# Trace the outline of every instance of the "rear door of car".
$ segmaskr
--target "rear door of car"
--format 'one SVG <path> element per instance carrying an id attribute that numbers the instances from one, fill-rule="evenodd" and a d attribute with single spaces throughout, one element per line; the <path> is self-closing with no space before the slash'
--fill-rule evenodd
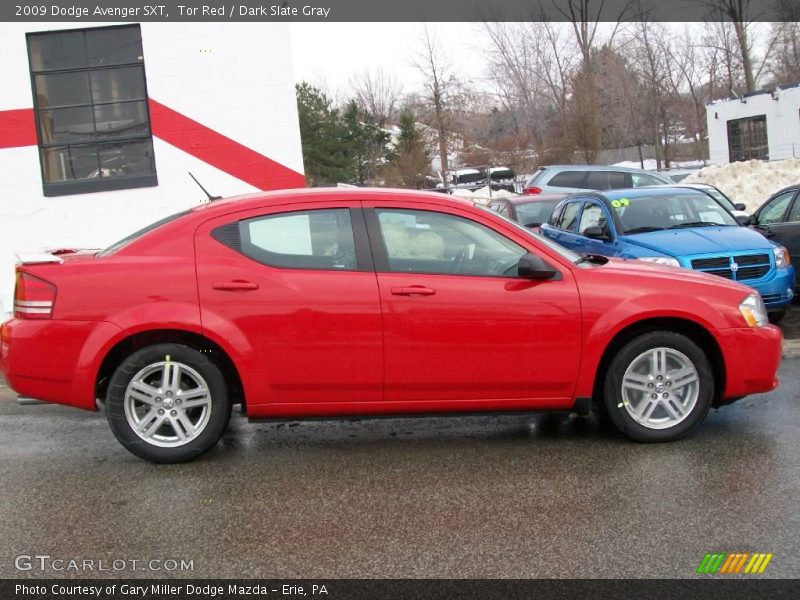
<path id="1" fill-rule="evenodd" d="M 793 203 L 788 212 L 785 222 L 772 224 L 772 229 L 775 234 L 774 240 L 785 246 L 789 252 L 792 262 L 797 272 L 798 280 L 800 280 L 800 191 L 796 191 Z"/>
<path id="2" fill-rule="evenodd" d="M 550 222 L 546 227 L 542 227 L 541 231 L 550 238 L 567 248 L 574 249 L 580 245 L 580 239 L 577 233 L 577 225 L 580 215 L 583 200 L 579 199 L 572 199 L 563 205 L 558 214 L 554 214 Z"/>
<path id="3" fill-rule="evenodd" d="M 360 201 L 315 202 L 270 205 L 215 218 L 200 226 L 195 235 L 197 275 L 203 330 L 237 349 L 243 363 L 239 366 L 248 396 L 248 414 L 258 416 L 258 405 L 270 405 L 269 415 L 279 415 L 281 404 L 296 415 L 298 403 L 310 405 L 309 414 L 314 414 L 313 404 L 325 404 L 330 412 L 332 403 L 348 405 L 382 400 L 383 353 L 382 322 L 378 289 Z"/>
<path id="4" fill-rule="evenodd" d="M 542 181 L 542 193 L 570 193 L 585 189 L 583 186 L 587 172 L 579 170 L 564 170 L 553 172 L 547 179 Z"/>

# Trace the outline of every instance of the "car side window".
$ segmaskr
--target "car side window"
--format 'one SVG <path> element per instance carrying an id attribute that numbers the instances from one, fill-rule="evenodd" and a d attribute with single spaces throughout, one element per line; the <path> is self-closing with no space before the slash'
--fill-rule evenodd
<path id="1" fill-rule="evenodd" d="M 509 215 L 508 205 L 504 202 L 498 202 L 491 204 L 489 208 L 502 215 L 507 216 Z"/>
<path id="2" fill-rule="evenodd" d="M 461 275 L 514 276 L 519 259 L 527 252 L 524 248 L 497 232 L 472 220 L 454 215 L 432 211 L 397 209 L 376 209 L 390 271 Z"/>
<path id="3" fill-rule="evenodd" d="M 787 222 L 800 222 L 800 197 L 796 198 L 788 216 Z"/>
<path id="4" fill-rule="evenodd" d="M 603 210 L 599 205 L 592 203 L 586 203 L 582 212 L 579 224 L 578 231 L 580 235 L 585 235 L 586 228 L 599 226 L 605 230 L 607 230 L 607 219 Z"/>
<path id="5" fill-rule="evenodd" d="M 585 173 L 580 171 L 566 171 L 555 174 L 546 184 L 550 186 L 572 188 L 581 188 Z"/>
<path id="6" fill-rule="evenodd" d="M 664 185 L 664 182 L 657 178 L 650 175 L 643 174 L 639 173 L 631 173 L 632 187 L 639 187 L 655 185 Z"/>
<path id="7" fill-rule="evenodd" d="M 560 229 L 567 231 L 574 231 L 579 210 L 581 203 L 579 202 L 571 202 L 566 204 L 561 213 L 557 226 Z"/>
<path id="8" fill-rule="evenodd" d="M 610 173 L 607 171 L 590 171 L 582 187 L 594 190 L 606 190 L 611 189 L 610 186 L 609 177 Z"/>
<path id="9" fill-rule="evenodd" d="M 355 243 L 349 208 L 336 209 L 319 209 L 266 215 L 239 221 L 239 234 L 242 253 L 256 261 L 267 265 L 286 268 L 353 270 L 357 268 Z"/>
<path id="10" fill-rule="evenodd" d="M 783 218 L 795 192 L 791 191 L 779 195 L 773 199 L 759 212 L 758 219 L 758 224 L 770 224 L 783 222 Z"/>
<path id="11" fill-rule="evenodd" d="M 548 224 L 553 227 L 557 227 L 564 209 L 564 204 L 560 205 L 557 205 L 553 212 L 548 220 Z"/>

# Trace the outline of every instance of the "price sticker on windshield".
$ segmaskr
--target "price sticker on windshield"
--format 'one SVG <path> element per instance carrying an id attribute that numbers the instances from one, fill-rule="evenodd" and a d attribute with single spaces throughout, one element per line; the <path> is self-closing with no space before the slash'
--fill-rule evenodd
<path id="1" fill-rule="evenodd" d="M 623 207 L 629 206 L 630 204 L 630 200 L 626 198 L 620 198 L 622 199 L 612 200 L 611 203 L 612 207 L 616 209 Z"/>

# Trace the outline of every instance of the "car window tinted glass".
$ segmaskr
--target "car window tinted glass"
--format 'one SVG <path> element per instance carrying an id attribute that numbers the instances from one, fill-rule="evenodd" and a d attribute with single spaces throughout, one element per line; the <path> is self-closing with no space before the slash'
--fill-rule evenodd
<path id="1" fill-rule="evenodd" d="M 244 220 L 239 223 L 242 253 L 257 261 L 272 266 L 291 268 L 353 270 L 357 268 L 355 245 L 349 209 L 321 209 L 275 214 Z"/>
<path id="2" fill-rule="evenodd" d="M 589 227 L 594 227 L 598 226 L 602 228 L 606 228 L 607 224 L 604 213 L 601 207 L 592 203 L 587 203 L 582 211 L 578 230 L 581 235 L 584 235 L 585 230 Z"/>
<path id="3" fill-rule="evenodd" d="M 716 189 L 712 188 L 707 190 L 706 190 L 709 194 L 727 209 L 730 211 L 736 210 L 732 202 L 724 194 Z"/>
<path id="4" fill-rule="evenodd" d="M 487 227 L 471 220 L 453 215 L 430 211 L 390 209 L 377 209 L 377 213 L 391 271 L 470 275 L 515 276 L 517 263 L 526 250 L 511 240 Z"/>
<path id="5" fill-rule="evenodd" d="M 623 232 L 632 233 L 648 230 L 673 229 L 719 225 L 724 226 L 738 226 L 738 222 L 712 198 L 706 194 L 699 192 L 695 194 L 644 196 L 628 198 L 619 198 L 611 200 L 611 205 L 619 217 L 622 224 Z"/>
<path id="6" fill-rule="evenodd" d="M 800 199 L 796 199 L 788 216 L 787 221 L 790 222 L 800 222 Z"/>
<path id="7" fill-rule="evenodd" d="M 546 184 L 550 186 L 572 188 L 581 188 L 584 177 L 585 173 L 580 171 L 565 171 L 554 175 Z"/>
<path id="8" fill-rule="evenodd" d="M 639 187 L 655 185 L 664 185 L 664 182 L 657 178 L 653 176 L 639 173 L 631 173 L 631 179 L 633 187 Z"/>
<path id="9" fill-rule="evenodd" d="M 758 224 L 769 224 L 783 222 L 783 218 L 789 205 L 789 203 L 793 197 L 795 192 L 791 191 L 779 195 L 768 203 L 759 213 L 758 220 Z"/>
<path id="10" fill-rule="evenodd" d="M 491 205 L 490 204 L 490 208 L 496 212 L 503 215 L 508 215 L 509 213 L 507 204 L 503 202 L 498 202 Z"/>
<path id="11" fill-rule="evenodd" d="M 569 202 L 564 208 L 562 212 L 557 226 L 561 229 L 568 231 L 575 231 L 576 220 L 581 203 L 579 202 Z"/>
<path id="12" fill-rule="evenodd" d="M 611 188 L 609 177 L 610 173 L 607 171 L 590 171 L 587 175 L 586 179 L 582 187 L 594 190 L 607 190 Z"/>
<path id="13" fill-rule="evenodd" d="M 541 201 L 519 204 L 516 207 L 518 221 L 524 225 L 539 224 L 547 222 L 558 200 L 552 201 Z"/>

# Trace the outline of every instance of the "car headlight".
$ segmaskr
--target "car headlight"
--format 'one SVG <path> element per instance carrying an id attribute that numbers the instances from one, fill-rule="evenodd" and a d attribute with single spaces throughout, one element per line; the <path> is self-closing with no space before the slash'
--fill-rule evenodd
<path id="1" fill-rule="evenodd" d="M 681 266 L 678 260 L 670 257 L 651 256 L 647 257 L 638 257 L 637 260 L 654 263 L 677 267 Z"/>
<path id="2" fill-rule="evenodd" d="M 775 257 L 776 268 L 787 267 L 790 263 L 790 256 L 788 251 L 784 246 L 779 246 L 772 249 Z"/>
<path id="3" fill-rule="evenodd" d="M 766 326 L 769 322 L 766 308 L 760 295 L 756 293 L 748 296 L 739 304 L 739 309 L 747 324 L 751 327 L 757 327 Z"/>

